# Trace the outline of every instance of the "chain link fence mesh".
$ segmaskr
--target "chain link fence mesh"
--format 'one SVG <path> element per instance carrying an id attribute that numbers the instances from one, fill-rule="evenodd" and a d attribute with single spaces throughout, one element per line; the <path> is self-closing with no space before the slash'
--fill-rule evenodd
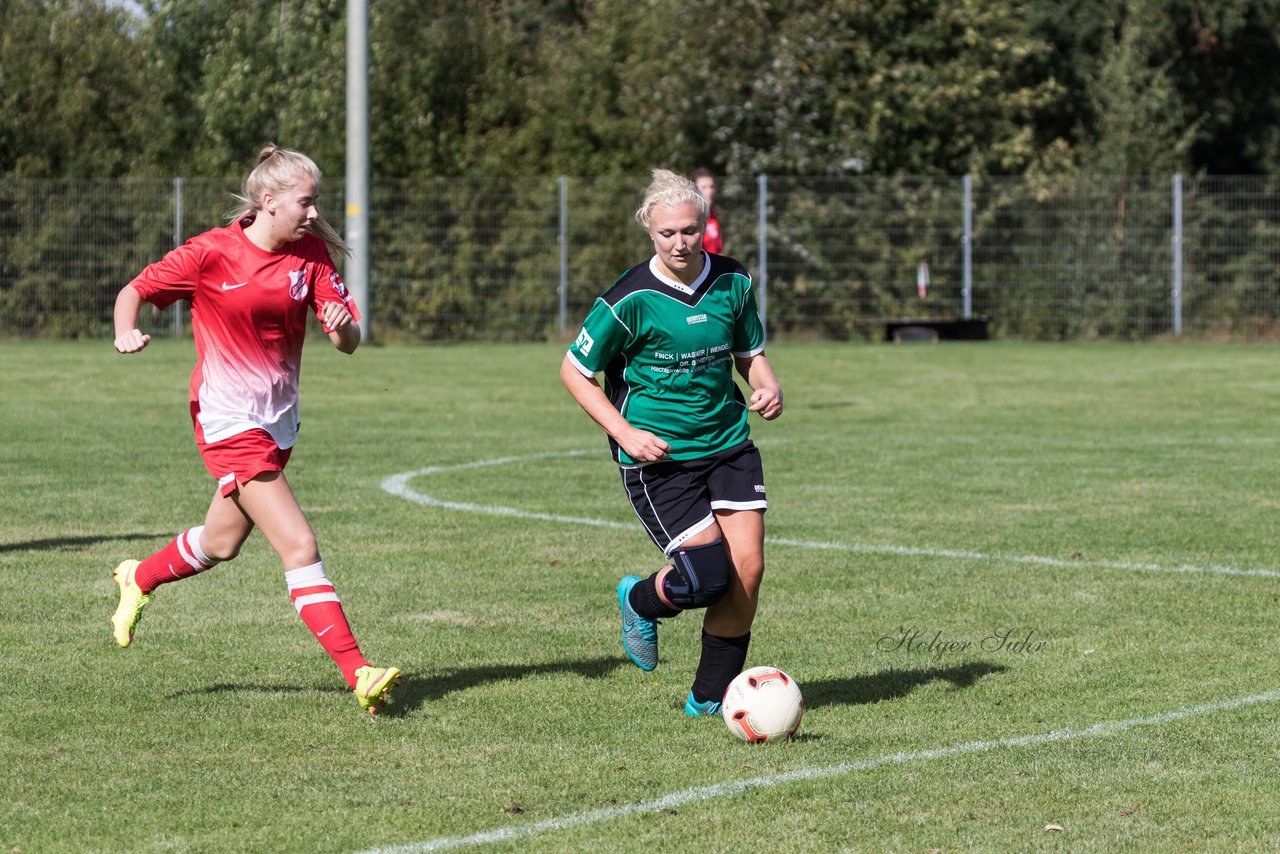
<path id="1" fill-rule="evenodd" d="M 984 318 L 994 337 L 1053 340 L 1112 339 L 1141 340 L 1180 334 L 1215 339 L 1272 339 L 1280 335 L 1280 179 L 1268 177 L 1078 176 L 1049 179 L 973 177 L 930 177 L 722 177 L 716 203 L 729 254 L 744 262 L 767 288 L 767 324 L 771 337 L 881 338 L 886 324 L 908 319 Z M 370 202 L 369 318 L 375 338 L 395 340 L 535 340 L 570 336 L 592 302 L 625 268 L 648 257 L 652 247 L 632 217 L 646 180 L 626 178 L 453 178 L 373 181 Z M 222 223 L 239 182 L 213 179 L 0 181 L 0 336 L 111 337 L 114 294 L 142 268 L 185 238 Z M 190 333 L 181 306 L 142 318 L 151 334 L 178 336 Z M 340 231 L 345 207 L 341 179 L 326 178 L 319 208 Z"/>

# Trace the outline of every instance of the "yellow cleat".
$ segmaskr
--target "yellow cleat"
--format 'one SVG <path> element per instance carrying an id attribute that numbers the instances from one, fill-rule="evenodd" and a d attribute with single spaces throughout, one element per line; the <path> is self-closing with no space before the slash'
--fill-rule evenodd
<path id="1" fill-rule="evenodd" d="M 120 603 L 111 619 L 113 637 L 120 647 L 125 648 L 131 644 L 135 628 L 140 618 L 143 609 L 151 600 L 151 596 L 142 593 L 135 581 L 135 572 L 141 562 L 134 560 L 125 560 L 113 570 L 113 579 L 120 589 Z"/>
<path id="2" fill-rule="evenodd" d="M 362 710 L 374 714 L 388 702 L 391 691 L 399 684 L 401 672 L 397 667 L 379 668 L 370 665 L 359 668 L 355 671 L 357 682 L 354 692 Z"/>

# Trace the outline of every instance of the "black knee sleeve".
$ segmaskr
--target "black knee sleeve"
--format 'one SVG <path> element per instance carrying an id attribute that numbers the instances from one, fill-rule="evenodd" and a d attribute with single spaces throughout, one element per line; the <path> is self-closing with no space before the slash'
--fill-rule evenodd
<path id="1" fill-rule="evenodd" d="M 732 571 L 732 567 L 721 540 L 703 545 L 679 548 L 672 556 L 673 567 L 664 578 L 663 591 L 670 603 L 683 610 L 709 607 L 722 599 L 728 591 Z"/>

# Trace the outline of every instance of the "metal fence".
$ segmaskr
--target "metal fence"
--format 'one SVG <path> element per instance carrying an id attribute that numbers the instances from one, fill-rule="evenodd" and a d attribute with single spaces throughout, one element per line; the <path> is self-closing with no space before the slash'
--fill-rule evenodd
<path id="1" fill-rule="evenodd" d="M 721 179 L 716 203 L 729 254 L 746 263 L 756 276 L 771 337 L 880 338 L 887 323 L 906 318 L 986 318 L 992 336 L 1033 339 L 1146 339 L 1164 336 L 1270 338 L 1280 332 L 1280 179 L 1269 177 L 1189 177 L 933 178 L 753 176 Z M 368 318 L 375 338 L 422 340 L 562 338 L 571 334 L 593 300 L 627 267 L 646 258 L 652 249 L 631 216 L 646 180 L 630 178 L 584 178 L 376 180 L 371 184 Z M 114 295 L 138 270 L 187 237 L 221 223 L 236 182 L 210 179 L 0 181 L 0 334 L 30 336 L 110 336 Z M 187 334 L 182 306 L 143 318 L 153 335 Z M 342 181 L 325 180 L 319 207 L 341 227 Z"/>

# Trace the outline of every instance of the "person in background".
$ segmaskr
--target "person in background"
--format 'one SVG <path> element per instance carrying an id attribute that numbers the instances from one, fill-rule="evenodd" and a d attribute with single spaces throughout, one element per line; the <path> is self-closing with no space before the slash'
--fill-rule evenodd
<path id="1" fill-rule="evenodd" d="M 705 609 L 699 663 L 684 709 L 690 717 L 718 714 L 727 685 L 744 667 L 764 569 L 764 512 L 768 507 L 760 454 L 750 437 L 749 412 L 773 421 L 783 412 L 782 390 L 764 350 L 764 332 L 747 270 L 736 260 L 702 250 L 709 205 L 692 181 L 666 170 L 657 170 L 635 217 L 651 238 L 654 256 L 626 271 L 594 304 L 561 364 L 561 379 L 573 398 L 607 435 L 627 496 L 644 527 L 669 563 L 645 579 L 628 574 L 617 585 L 624 652 L 646 672 L 658 666 L 658 621 L 692 609 Z M 752 390 L 747 401 L 734 379 L 735 368 Z"/>
<path id="2" fill-rule="evenodd" d="M 707 219 L 703 234 L 702 248 L 709 253 L 718 254 L 723 254 L 724 244 L 719 222 L 713 205 L 716 188 L 716 180 L 714 175 L 708 168 L 700 167 L 692 172 L 690 176 L 699 191 L 707 201 L 708 209 Z"/>
<path id="3" fill-rule="evenodd" d="M 111 620 L 113 637 L 120 647 L 130 647 L 141 615 L 160 585 L 189 578 L 235 556 L 256 526 L 283 562 L 288 593 L 300 618 L 337 665 L 362 709 L 373 714 L 387 702 L 402 673 L 395 667 L 374 667 L 362 655 L 323 563 L 313 531 L 284 473 L 300 427 L 298 381 L 308 313 L 317 316 L 335 349 L 350 355 L 360 343 L 359 313 L 331 258 L 349 251 L 339 236 L 317 213 L 320 172 L 307 155 L 268 144 L 245 181 L 239 205 L 226 225 L 198 235 L 146 268 L 119 292 L 114 308 L 115 348 L 120 354 L 137 354 L 151 339 L 137 327 L 143 301 L 162 308 L 180 299 L 190 301 L 196 356 L 189 397 L 197 449 L 217 484 L 203 523 L 182 532 L 165 547 L 144 560 L 125 560 L 112 571 L 120 602 Z"/>

